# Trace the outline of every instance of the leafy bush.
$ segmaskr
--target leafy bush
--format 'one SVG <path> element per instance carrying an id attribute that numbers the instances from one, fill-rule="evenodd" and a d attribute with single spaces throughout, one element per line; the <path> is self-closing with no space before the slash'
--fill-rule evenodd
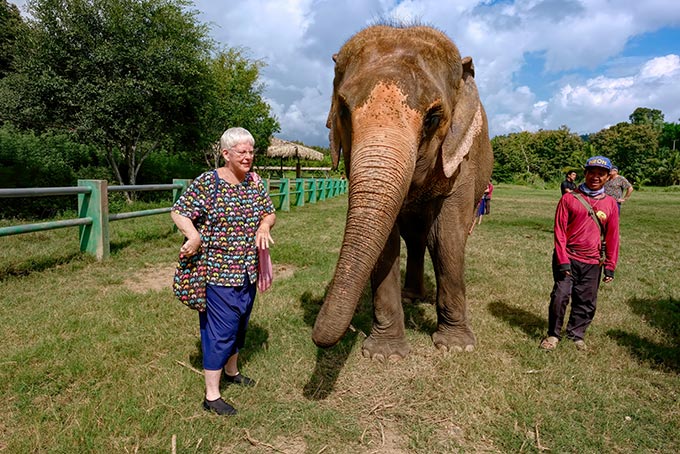
<path id="1" fill-rule="evenodd" d="M 0 182 L 6 188 L 55 187 L 76 186 L 78 178 L 110 177 L 108 167 L 102 166 L 100 154 L 92 147 L 73 142 L 67 134 L 48 133 L 37 136 L 31 132 L 20 132 L 8 124 L 0 128 Z M 36 218 L 49 217 L 70 209 L 76 209 L 78 199 L 74 196 L 5 199 L 2 203 L 3 208 L 0 216 L 4 218 L 11 217 Z"/>

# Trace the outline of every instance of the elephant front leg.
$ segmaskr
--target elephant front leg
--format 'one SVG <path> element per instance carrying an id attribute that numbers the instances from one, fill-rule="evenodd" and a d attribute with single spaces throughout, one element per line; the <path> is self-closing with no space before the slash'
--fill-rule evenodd
<path id="1" fill-rule="evenodd" d="M 464 261 L 466 232 L 462 224 L 457 230 L 441 232 L 432 239 L 431 251 L 437 282 L 437 330 L 433 333 L 432 338 L 436 347 L 441 350 L 459 352 L 465 351 L 470 352 L 475 349 L 476 340 L 470 324 L 465 293 L 464 270 Z"/>
<path id="2" fill-rule="evenodd" d="M 362 352 L 364 356 L 378 361 L 402 359 L 408 355 L 410 348 L 406 340 L 403 308 L 401 304 L 399 255 L 400 241 L 398 228 L 395 226 L 389 236 L 385 247 L 372 273 L 371 280 L 373 294 L 374 312 L 374 319 L 370 335 L 365 339 L 362 348 Z"/>

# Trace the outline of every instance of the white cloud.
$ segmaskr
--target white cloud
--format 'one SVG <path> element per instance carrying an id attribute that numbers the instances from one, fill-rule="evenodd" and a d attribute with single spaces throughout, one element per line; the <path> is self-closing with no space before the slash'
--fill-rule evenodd
<path id="1" fill-rule="evenodd" d="M 471 55 L 475 63 L 477 84 L 489 118 L 491 135 L 526 130 L 551 129 L 566 125 L 573 131 L 587 134 L 627 119 L 637 106 L 660 109 L 669 121 L 680 119 L 680 58 L 675 50 L 654 53 L 652 45 L 623 57 L 622 53 L 635 37 L 637 45 L 646 42 L 647 35 L 663 28 L 680 28 L 680 3 L 676 0 L 586 0 L 509 0 L 500 2 L 467 0 L 452 2 L 436 0 L 243 0 L 236 2 L 217 0 L 195 0 L 195 6 L 201 12 L 200 19 L 214 24 L 213 37 L 225 46 L 248 48 L 250 57 L 264 61 L 263 80 L 267 86 L 265 95 L 282 125 L 281 137 L 317 145 L 327 145 L 326 116 L 330 101 L 333 73 L 332 56 L 350 36 L 378 18 L 390 16 L 430 24 L 443 31 L 454 40 L 463 55 Z M 527 55 L 539 56 L 530 60 L 532 67 L 527 67 Z"/>
<path id="2" fill-rule="evenodd" d="M 674 54 L 651 59 L 639 67 L 637 73 L 629 77 L 611 78 L 600 76 L 589 79 L 578 85 L 567 84 L 560 87 L 556 93 L 547 103 L 548 108 L 543 112 L 542 123 L 554 127 L 560 122 L 569 126 L 572 131 L 583 133 L 595 132 L 609 125 L 628 120 L 628 116 L 638 107 L 647 107 L 661 110 L 665 115 L 666 121 L 673 122 L 680 118 L 680 92 L 677 88 L 680 84 L 680 57 Z"/>
<path id="3" fill-rule="evenodd" d="M 677 55 L 669 55 L 661 57 L 655 58 L 646 63 L 643 67 L 640 74 L 640 79 L 649 79 L 666 78 L 673 79 L 678 76 L 678 72 L 680 72 L 680 57 Z"/>

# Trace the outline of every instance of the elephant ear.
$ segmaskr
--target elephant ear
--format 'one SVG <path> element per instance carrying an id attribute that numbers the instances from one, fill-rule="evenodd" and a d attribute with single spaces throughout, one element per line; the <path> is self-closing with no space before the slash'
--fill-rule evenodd
<path id="1" fill-rule="evenodd" d="M 456 93 L 458 98 L 456 102 L 450 128 L 442 146 L 442 153 L 443 169 L 446 177 L 450 178 L 463 160 L 468 154 L 483 126 L 483 117 L 481 104 L 477 88 L 474 79 L 474 68 L 471 56 L 462 59 L 463 75 Z"/>
<path id="2" fill-rule="evenodd" d="M 327 120 L 326 127 L 329 128 L 329 139 L 332 164 L 332 169 L 337 170 L 339 164 L 340 152 L 340 137 L 338 136 L 337 123 L 337 109 L 335 87 L 334 88 L 331 103 L 331 105 Z M 337 65 L 338 53 L 332 54 L 332 59 L 336 65 L 336 72 L 337 70 Z"/>
<path id="3" fill-rule="evenodd" d="M 336 123 L 336 118 L 335 97 L 333 97 L 330 110 L 328 116 L 326 126 L 329 130 L 329 139 L 331 156 L 332 164 L 332 169 L 337 170 L 339 164 L 340 154 L 340 143 Z"/>

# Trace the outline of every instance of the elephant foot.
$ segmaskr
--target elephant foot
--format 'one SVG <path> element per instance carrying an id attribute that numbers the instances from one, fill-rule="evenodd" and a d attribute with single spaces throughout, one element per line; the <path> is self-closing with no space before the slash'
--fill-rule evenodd
<path id="1" fill-rule="evenodd" d="M 419 300 L 423 300 L 426 298 L 426 294 L 424 290 L 420 289 L 404 288 L 401 293 L 402 301 L 404 303 L 411 304 L 415 303 Z"/>
<path id="2" fill-rule="evenodd" d="M 472 331 L 467 327 L 460 328 L 452 328 L 442 329 L 440 328 L 431 336 L 435 347 L 441 351 L 448 352 L 471 352 L 475 350 L 476 340 Z"/>
<path id="3" fill-rule="evenodd" d="M 396 361 L 403 359 L 410 353 L 410 347 L 405 339 L 393 339 L 389 340 L 376 338 L 371 335 L 364 340 L 362 347 L 362 355 L 366 358 L 383 363 L 385 360 Z"/>

